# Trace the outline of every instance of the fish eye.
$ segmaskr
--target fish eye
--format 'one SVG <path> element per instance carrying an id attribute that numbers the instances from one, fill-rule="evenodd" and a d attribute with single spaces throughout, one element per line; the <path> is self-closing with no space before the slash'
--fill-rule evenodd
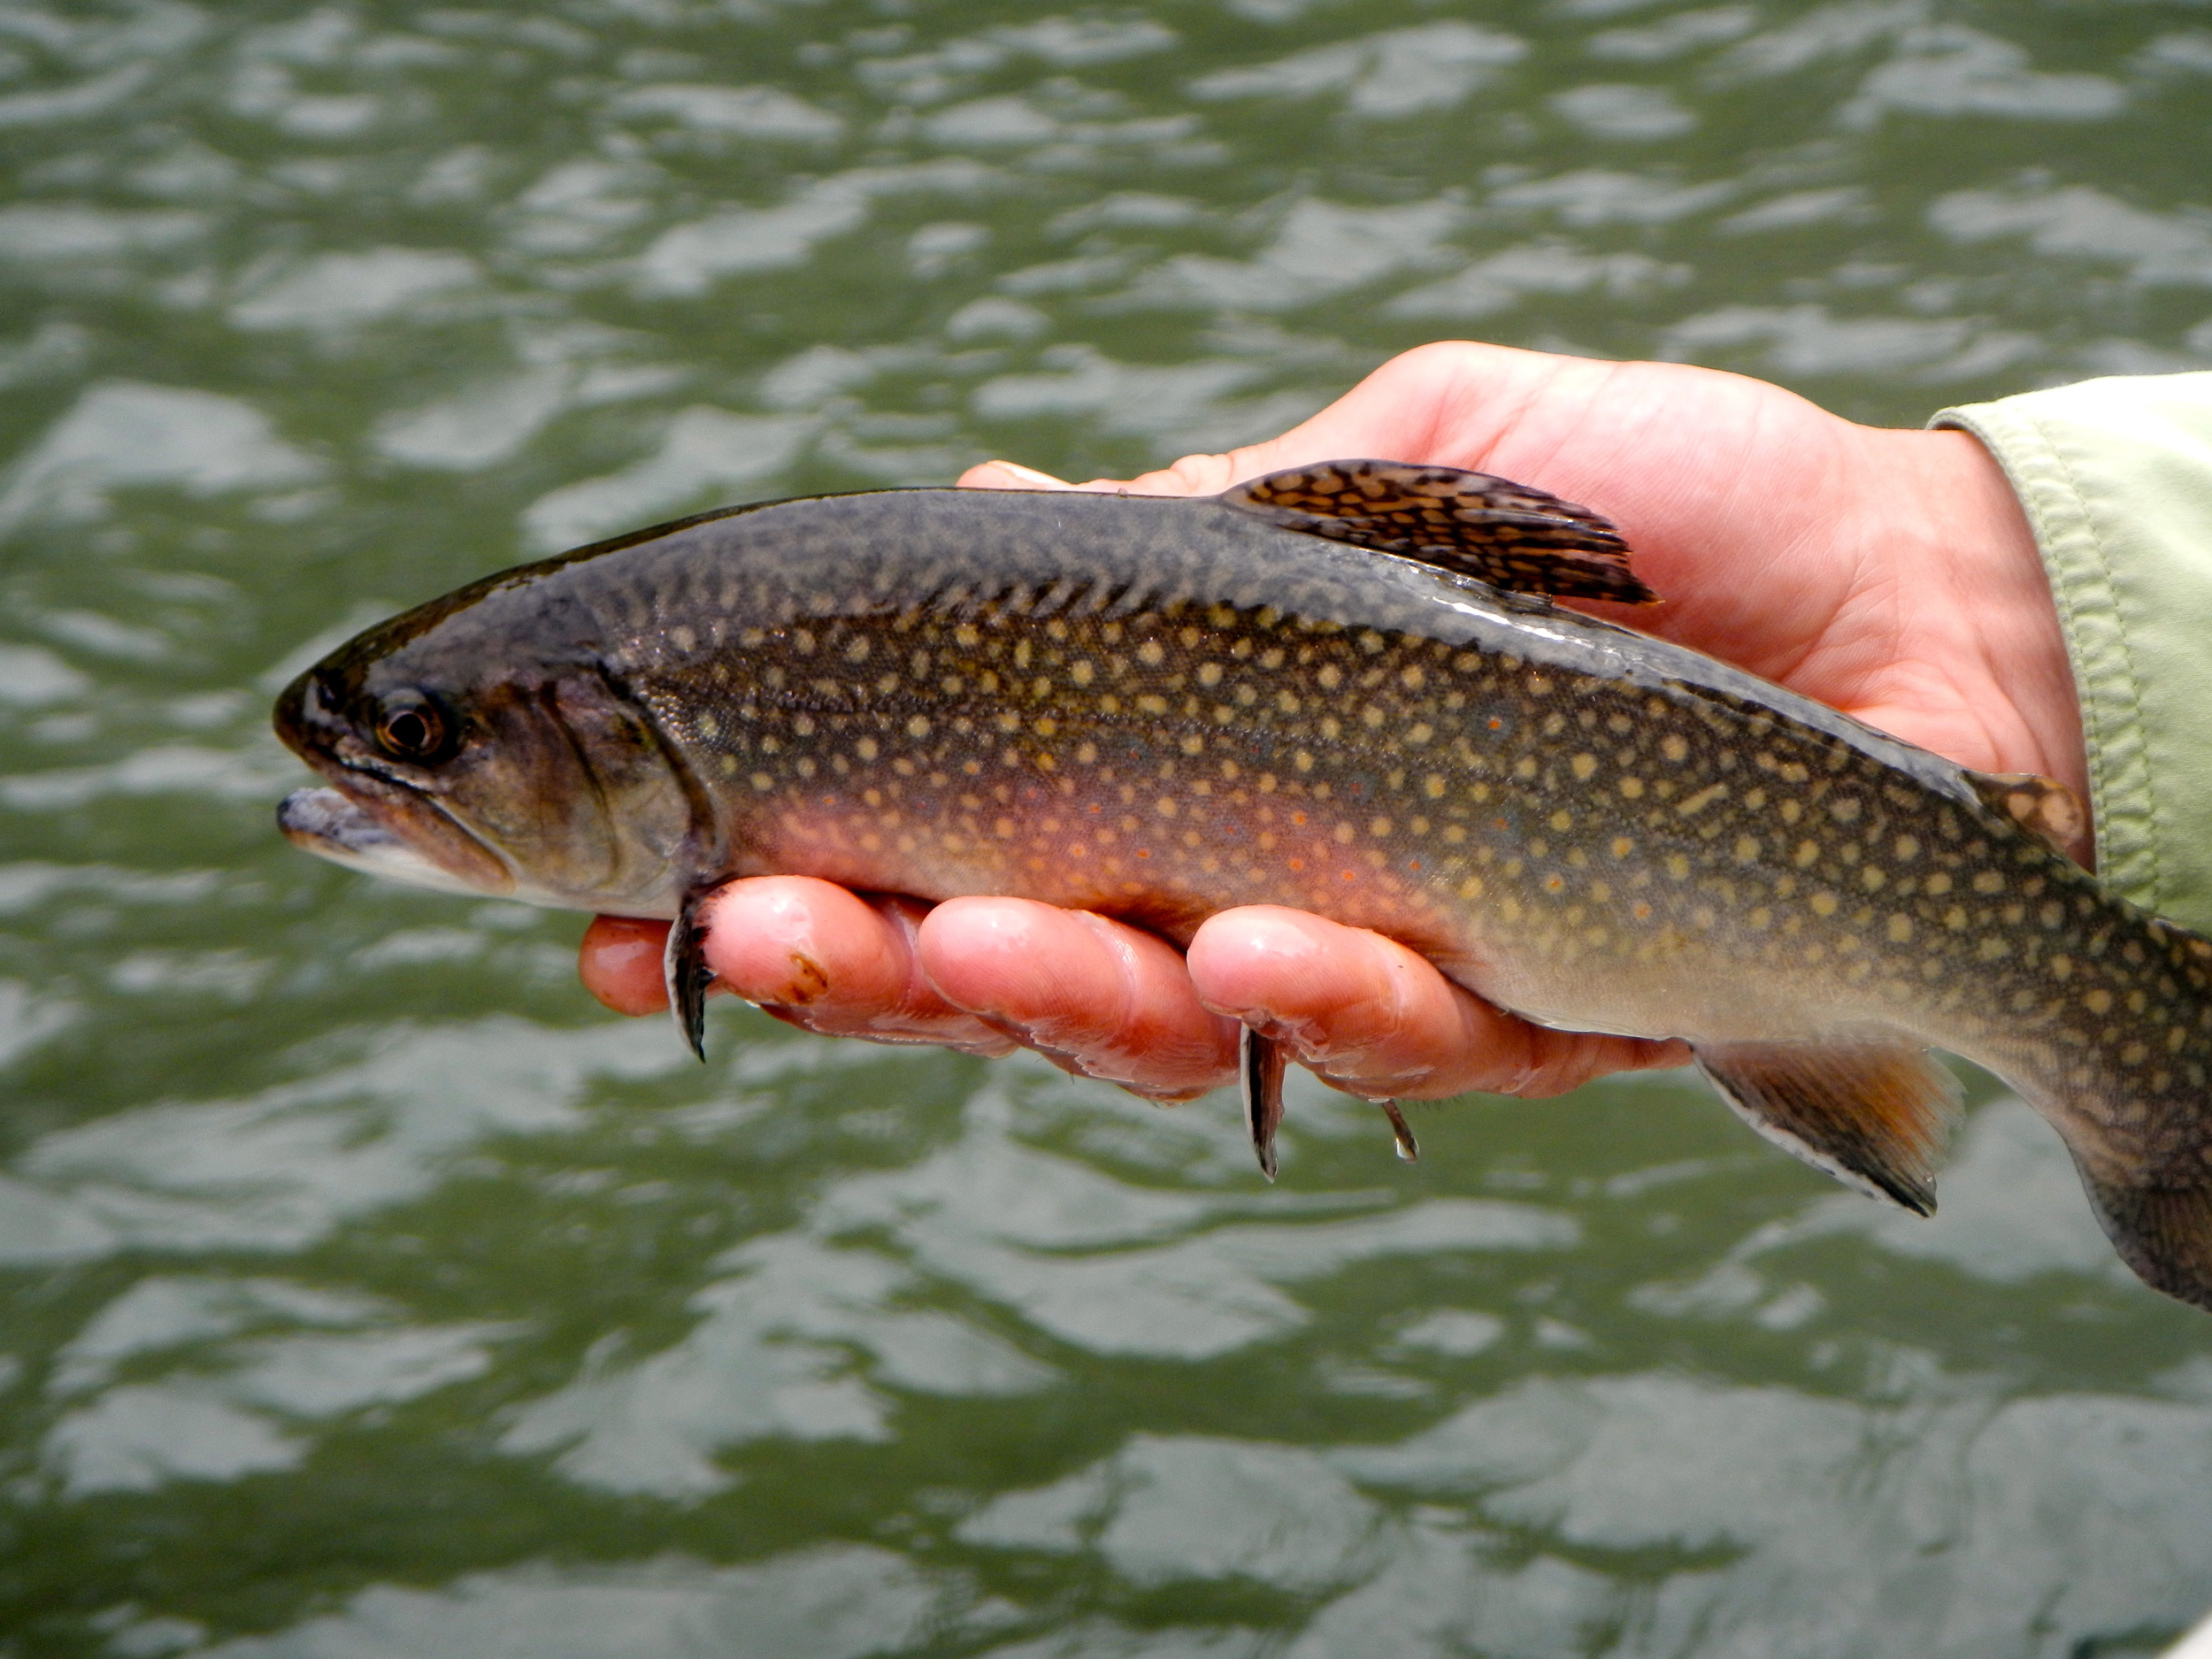
<path id="1" fill-rule="evenodd" d="M 418 692 L 402 692 L 384 699 L 378 711 L 374 732 L 379 745 L 395 759 L 420 764 L 443 759 L 450 751 L 452 724 L 435 703 Z"/>

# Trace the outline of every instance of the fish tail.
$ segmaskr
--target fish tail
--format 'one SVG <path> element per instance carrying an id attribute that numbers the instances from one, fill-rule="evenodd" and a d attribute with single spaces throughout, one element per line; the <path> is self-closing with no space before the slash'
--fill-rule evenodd
<path id="1" fill-rule="evenodd" d="M 2212 1180 L 2185 1187 L 2167 1181 L 2101 1178 L 2084 1164 L 2081 1171 L 2096 1217 L 2122 1259 L 2146 1283 L 2162 1294 L 2212 1312 Z"/>
<path id="2" fill-rule="evenodd" d="M 2055 1046 L 2040 1045 L 2042 1064 L 2026 1093 L 2058 1128 L 2073 1157 L 2098 1218 L 2118 1254 L 2145 1282 L 2171 1297 L 2212 1311 L 2212 941 L 2117 903 L 2107 915 L 2121 925 L 2107 933 L 2069 986 L 2073 1013 Z"/>

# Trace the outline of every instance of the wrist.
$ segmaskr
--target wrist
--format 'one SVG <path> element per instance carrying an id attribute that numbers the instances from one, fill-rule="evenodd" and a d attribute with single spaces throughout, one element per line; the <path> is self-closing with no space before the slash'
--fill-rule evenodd
<path id="1" fill-rule="evenodd" d="M 1991 753 L 1980 764 L 1992 771 L 2036 772 L 2064 783 L 2086 807 L 2090 798 L 2081 709 L 2055 596 L 2032 526 L 2001 466 L 1978 440 L 1962 430 L 1870 431 L 1887 453 L 1867 476 L 1889 480 L 1883 535 L 1894 539 L 1898 565 L 1921 613 L 1917 622 L 1970 703 L 1977 704 Z M 2087 863 L 2091 848 L 2085 833 L 2075 856 Z"/>

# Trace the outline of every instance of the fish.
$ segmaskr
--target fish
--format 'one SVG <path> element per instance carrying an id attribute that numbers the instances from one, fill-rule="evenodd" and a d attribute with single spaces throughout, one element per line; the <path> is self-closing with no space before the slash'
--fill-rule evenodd
<path id="1" fill-rule="evenodd" d="M 1234 905 L 1290 905 L 1401 941 L 1471 993 L 1546 1027 L 1685 1041 L 1716 1092 L 1761 1135 L 1861 1191 L 1926 1215 L 1961 1094 L 1940 1049 L 2002 1077 L 2057 1129 L 2116 1252 L 2152 1287 L 2212 1310 L 2212 941 L 2130 904 L 2060 850 L 2085 827 L 2079 803 L 2051 780 L 1977 773 L 1709 657 L 1555 602 L 1650 602 L 1617 528 L 1594 510 L 1481 472 L 1347 459 L 1276 473 L 1202 500 L 1044 491 L 881 490 L 737 506 L 652 527 L 489 576 L 367 630 L 302 674 L 278 700 L 277 732 L 326 782 L 287 798 L 279 824 L 298 846 L 381 877 L 559 907 L 670 920 L 665 974 L 684 1041 L 702 1045 L 702 902 L 729 879 L 780 872 L 921 897 L 1006 894 L 1123 918 L 1184 944 L 1207 916 Z M 1255 1151 L 1271 1179 L 1284 1055 L 1248 1031 L 1238 1066 Z"/>

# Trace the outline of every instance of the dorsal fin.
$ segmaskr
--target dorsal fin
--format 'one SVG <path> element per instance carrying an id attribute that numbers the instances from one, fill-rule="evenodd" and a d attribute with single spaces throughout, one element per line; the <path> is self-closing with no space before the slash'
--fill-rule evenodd
<path id="1" fill-rule="evenodd" d="M 2073 857 L 2088 828 L 2088 817 L 2078 797 L 2065 783 L 2037 774 L 1990 774 L 1962 768 L 1966 780 L 1986 806 L 2039 836 L 2063 856 Z"/>
<path id="2" fill-rule="evenodd" d="M 1898 1043 L 1853 1041 L 1770 1041 L 1694 1047 L 1698 1066 L 1732 1108 L 1766 1138 L 1861 1192 L 1891 1200 L 1925 1217 L 1935 1210 L 1933 1166 L 1958 1115 L 1961 1092 L 1955 1079 L 1921 1048 Z"/>
<path id="3" fill-rule="evenodd" d="M 1418 560 L 1510 591 L 1644 604 L 1658 598 L 1630 570 L 1628 548 L 1613 525 L 1601 514 L 1531 487 L 1461 469 L 1366 459 L 1333 461 L 1271 474 L 1234 487 L 1218 498 L 1223 503 L 1287 528 Z"/>

